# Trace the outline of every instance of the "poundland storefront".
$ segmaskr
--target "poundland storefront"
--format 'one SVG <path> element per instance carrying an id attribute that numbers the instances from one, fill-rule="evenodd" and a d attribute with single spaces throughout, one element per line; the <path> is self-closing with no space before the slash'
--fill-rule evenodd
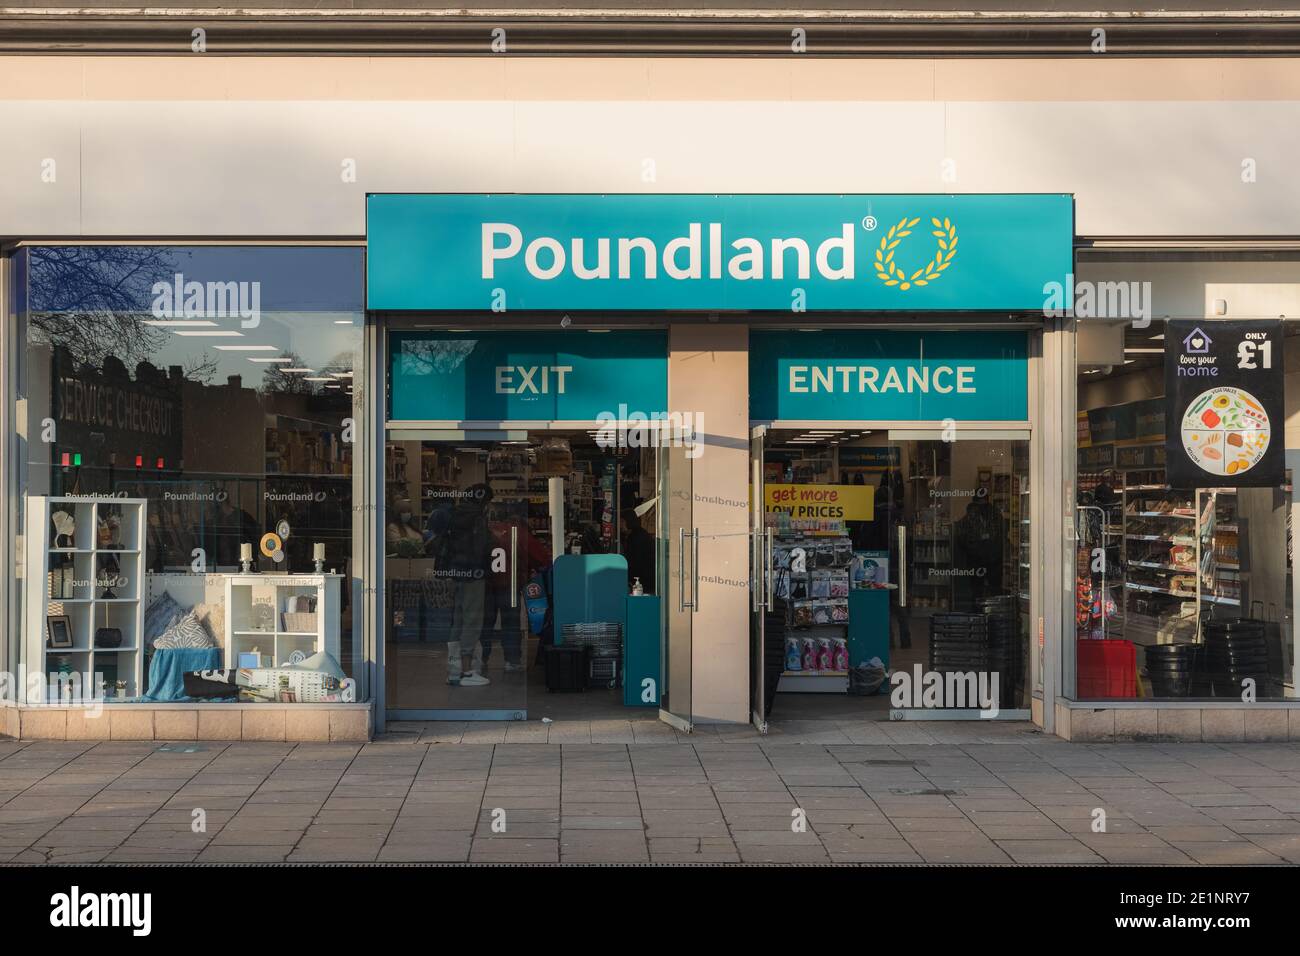
<path id="1" fill-rule="evenodd" d="M 1069 738 L 1286 739 L 1295 697 L 1292 446 L 1300 447 L 1300 349 L 1286 348 L 1300 312 L 1286 254 L 1112 251 L 1074 236 L 1075 201 L 1068 195 L 669 195 L 371 194 L 364 242 L 17 242 L 4 258 L 5 354 L 10 564 L 3 731 L 28 738 L 363 740 L 389 720 L 660 717 L 675 726 L 779 720 L 1026 719 Z"/>
<path id="2" fill-rule="evenodd" d="M 1036 516 L 1060 513 L 1060 430 L 1044 427 L 1065 329 L 1043 316 L 1044 288 L 1073 272 L 1073 199 L 1063 195 L 379 195 L 368 197 L 367 310 L 385 334 L 384 540 L 380 710 L 392 719 L 616 715 L 621 707 L 656 707 L 669 723 L 768 721 L 769 716 L 868 719 L 1039 716 L 1045 672 L 1047 536 L 1031 535 Z M 579 678 L 590 686 L 578 697 L 555 692 Z"/>

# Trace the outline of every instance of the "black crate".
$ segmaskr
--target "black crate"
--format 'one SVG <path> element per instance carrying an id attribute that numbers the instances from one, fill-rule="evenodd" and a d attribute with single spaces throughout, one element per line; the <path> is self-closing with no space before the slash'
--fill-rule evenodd
<path id="1" fill-rule="evenodd" d="M 582 646 L 553 645 L 547 648 L 545 659 L 545 679 L 547 690 L 551 692 L 574 692 L 587 689 L 589 669 L 588 662 L 589 648 Z"/>

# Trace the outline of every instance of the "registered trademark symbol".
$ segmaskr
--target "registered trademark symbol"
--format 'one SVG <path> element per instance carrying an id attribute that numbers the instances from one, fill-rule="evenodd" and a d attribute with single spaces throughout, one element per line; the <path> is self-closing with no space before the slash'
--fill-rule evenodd
<path id="1" fill-rule="evenodd" d="M 877 219 L 873 216 L 866 216 L 862 221 L 863 228 L 868 231 L 872 231 L 876 229 L 877 225 Z"/>

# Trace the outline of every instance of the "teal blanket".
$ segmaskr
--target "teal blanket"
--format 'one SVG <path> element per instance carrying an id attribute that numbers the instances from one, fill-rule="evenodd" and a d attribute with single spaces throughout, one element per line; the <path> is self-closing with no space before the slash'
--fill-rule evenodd
<path id="1" fill-rule="evenodd" d="M 187 672 L 222 669 L 222 651 L 218 647 L 207 648 L 187 648 L 155 649 L 149 668 L 148 692 L 138 700 L 145 702 L 188 702 L 196 699 L 185 696 L 182 675 Z"/>

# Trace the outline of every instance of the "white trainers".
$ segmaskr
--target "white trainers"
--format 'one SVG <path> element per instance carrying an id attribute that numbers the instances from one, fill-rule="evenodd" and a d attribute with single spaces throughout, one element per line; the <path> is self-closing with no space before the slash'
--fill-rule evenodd
<path id="1" fill-rule="evenodd" d="M 484 686 L 491 683 L 487 677 L 475 672 L 470 672 L 461 677 L 459 681 L 459 686 Z"/>
<path id="2" fill-rule="evenodd" d="M 525 670 L 525 666 L 521 663 L 516 663 L 506 662 L 503 668 L 506 673 L 518 672 Z"/>

